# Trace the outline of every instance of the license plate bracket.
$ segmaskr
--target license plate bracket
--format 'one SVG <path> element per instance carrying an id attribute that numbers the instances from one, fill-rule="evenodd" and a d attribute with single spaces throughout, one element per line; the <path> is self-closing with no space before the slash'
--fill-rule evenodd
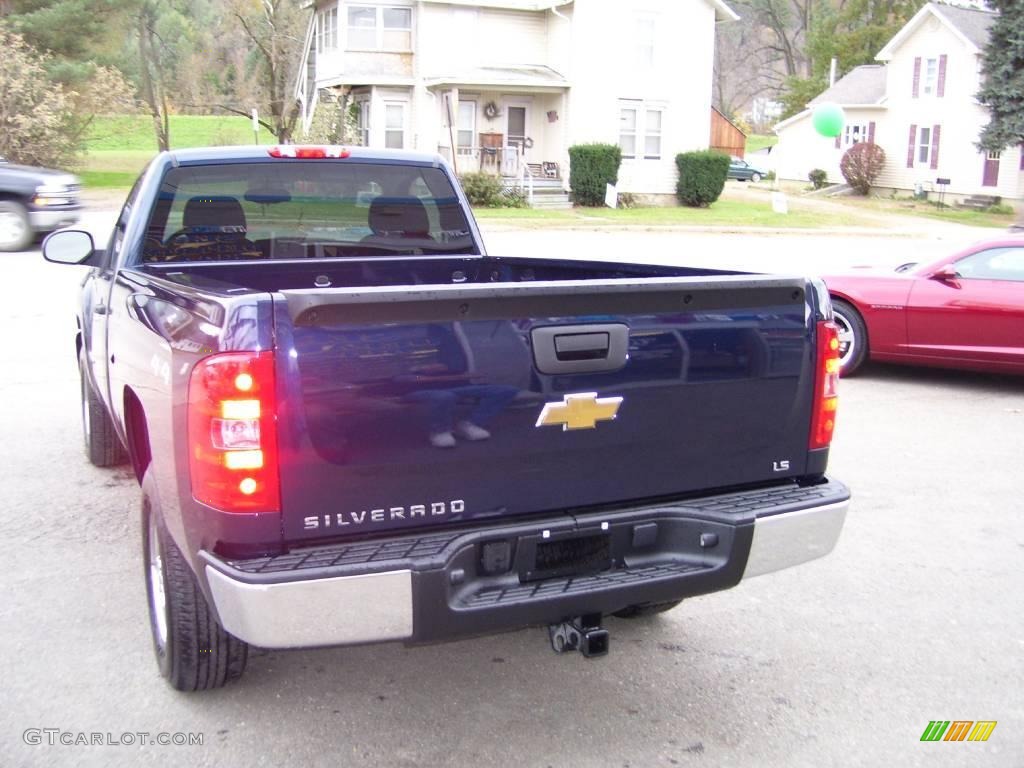
<path id="1" fill-rule="evenodd" d="M 611 536 L 607 533 L 567 535 L 548 539 L 536 538 L 523 542 L 524 556 L 527 568 L 520 572 L 520 581 L 525 582 L 570 576 L 588 575 L 611 569 L 613 562 L 611 548 Z"/>

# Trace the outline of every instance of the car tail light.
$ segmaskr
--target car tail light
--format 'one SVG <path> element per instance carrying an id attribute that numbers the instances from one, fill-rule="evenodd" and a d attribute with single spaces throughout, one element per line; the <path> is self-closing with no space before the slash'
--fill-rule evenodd
<path id="1" fill-rule="evenodd" d="M 838 327 L 832 321 L 822 321 L 817 324 L 817 368 L 813 404 L 811 431 L 809 445 L 810 449 L 828 448 L 832 440 L 838 403 L 838 386 L 840 366 Z"/>
<path id="2" fill-rule="evenodd" d="M 351 153 L 349 149 L 339 146 L 312 146 L 280 145 L 269 148 L 268 153 L 271 157 L 287 159 L 342 159 L 350 157 Z"/>
<path id="3" fill-rule="evenodd" d="M 280 509 L 275 403 L 274 354 L 268 351 L 218 354 L 204 359 L 198 363 L 191 374 L 188 398 L 188 430 L 191 485 L 194 498 L 212 507 L 229 512 L 253 512 L 276 511 Z"/>

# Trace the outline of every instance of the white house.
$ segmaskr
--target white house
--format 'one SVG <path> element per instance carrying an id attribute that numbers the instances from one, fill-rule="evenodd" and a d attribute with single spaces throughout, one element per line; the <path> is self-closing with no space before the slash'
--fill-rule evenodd
<path id="1" fill-rule="evenodd" d="M 307 129 L 321 93 L 326 89 L 341 91 L 357 102 L 364 145 L 437 151 L 456 163 L 459 172 L 486 170 L 512 177 L 524 173 L 568 184 L 568 147 L 583 142 L 617 142 L 624 148 L 619 190 L 644 195 L 672 195 L 676 183 L 675 154 L 708 147 L 715 23 L 738 18 L 721 0 L 641 0 L 632 3 L 607 0 L 448 0 L 395 0 L 386 3 L 346 0 L 317 0 L 308 36 L 302 77 L 296 89 Z"/>
<path id="2" fill-rule="evenodd" d="M 843 182 L 838 166 L 845 151 L 857 141 L 872 140 L 886 152 L 886 164 L 876 184 L 879 189 L 945 191 L 950 201 L 970 196 L 996 196 L 1011 200 L 1024 198 L 1021 147 L 1013 147 L 1001 153 L 981 153 L 976 146 L 982 129 L 989 120 L 988 110 L 975 99 L 981 85 L 981 58 L 996 13 L 929 2 L 890 41 L 875 58 L 884 64 L 857 67 L 809 104 L 807 109 L 774 127 L 778 137 L 776 167 L 780 178 L 807 180 L 807 173 L 816 167 L 826 171 L 832 182 Z M 847 119 L 842 135 L 836 140 L 823 138 L 814 131 L 811 118 L 815 104 L 832 101 L 843 105 Z M 939 185 L 938 179 L 948 180 L 948 185 Z"/>

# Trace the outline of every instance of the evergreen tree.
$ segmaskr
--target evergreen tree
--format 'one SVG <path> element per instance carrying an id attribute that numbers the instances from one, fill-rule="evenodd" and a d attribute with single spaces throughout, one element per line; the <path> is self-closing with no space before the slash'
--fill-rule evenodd
<path id="1" fill-rule="evenodd" d="M 984 53 L 983 68 L 984 84 L 977 98 L 991 111 L 991 121 L 983 130 L 980 142 L 981 149 L 998 152 L 1009 146 L 1024 143 L 1024 4 L 1019 0 L 990 0 L 989 6 L 1001 13 L 991 28 L 989 40 Z"/>

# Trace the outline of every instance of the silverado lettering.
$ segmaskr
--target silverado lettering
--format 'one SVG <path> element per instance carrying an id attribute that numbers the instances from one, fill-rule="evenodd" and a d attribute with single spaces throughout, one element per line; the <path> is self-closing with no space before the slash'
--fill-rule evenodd
<path id="1" fill-rule="evenodd" d="M 366 522 L 382 522 L 386 520 L 405 520 L 407 511 L 410 518 L 423 517 L 428 516 L 428 505 L 413 505 L 408 507 L 392 507 L 387 510 L 379 509 L 358 512 L 338 513 L 331 515 L 312 516 L 304 518 L 304 530 L 314 530 L 332 527 L 347 526 L 352 524 L 361 525 Z M 448 514 L 456 515 L 461 514 L 465 511 L 465 502 L 461 500 L 456 500 L 449 502 L 437 502 L 429 504 L 429 515 L 434 516 L 440 516 Z"/>

